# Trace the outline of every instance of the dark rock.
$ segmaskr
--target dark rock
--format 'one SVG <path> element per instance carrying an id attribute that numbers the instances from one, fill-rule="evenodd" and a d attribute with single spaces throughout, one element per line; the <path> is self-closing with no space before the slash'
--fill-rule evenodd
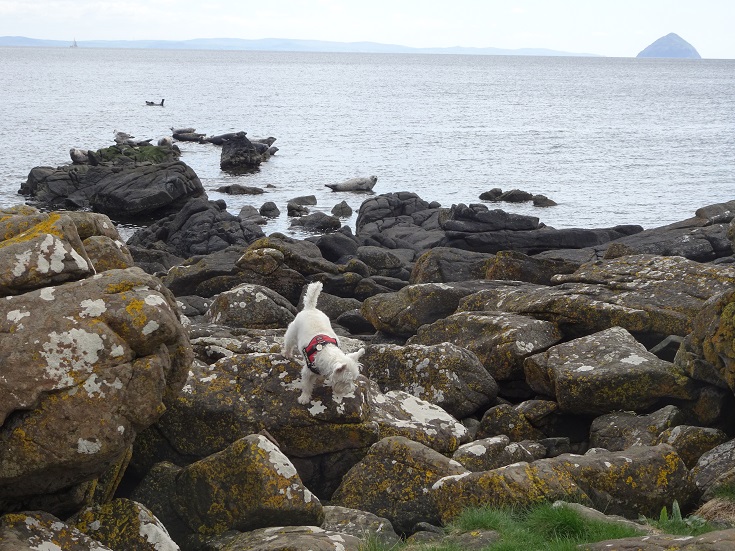
<path id="1" fill-rule="evenodd" d="M 419 257 L 414 264 L 410 277 L 410 284 L 427 283 L 441 283 L 484 279 L 489 266 L 493 263 L 494 255 L 483 253 L 479 253 L 444 247 L 434 247 Z"/>
<path id="2" fill-rule="evenodd" d="M 486 192 L 483 192 L 479 197 L 479 199 L 489 201 L 497 201 L 503 193 L 502 188 L 494 188 Z"/>
<path id="3" fill-rule="evenodd" d="M 316 242 L 324 258 L 332 262 L 336 262 L 343 258 L 352 256 L 356 254 L 358 247 L 356 239 L 352 236 L 338 231 L 321 235 Z"/>
<path id="4" fill-rule="evenodd" d="M 317 205 L 317 199 L 313 194 L 308 196 L 300 196 L 289 200 L 288 203 L 292 203 L 297 205 L 312 206 Z"/>
<path id="5" fill-rule="evenodd" d="M 178 211 L 189 200 L 206 196 L 203 187 L 195 172 L 182 161 L 156 164 L 132 165 L 124 167 L 102 165 L 98 166 L 75 165 L 51 169 L 44 167 L 34 168 L 20 191 L 51 207 L 58 206 L 74 209 L 84 208 L 107 214 L 117 220 L 143 218 L 149 215 Z"/>
<path id="6" fill-rule="evenodd" d="M 296 226 L 301 227 L 305 230 L 311 232 L 319 232 L 324 233 L 337 230 L 341 227 L 341 223 L 338 218 L 318 211 L 291 220 L 291 226 Z"/>
<path id="7" fill-rule="evenodd" d="M 530 201 L 533 199 L 533 195 L 528 192 L 516 189 L 514 189 L 509 191 L 505 192 L 500 195 L 497 200 L 500 201 L 515 203 Z"/>
<path id="8" fill-rule="evenodd" d="M 649 446 L 658 444 L 662 433 L 668 429 L 684 424 L 686 420 L 685 414 L 677 407 L 669 405 L 647 415 L 637 415 L 633 412 L 625 411 L 614 412 L 597 417 L 592 423 L 590 430 L 590 447 L 604 448 L 610 451 L 621 451 L 634 446 Z"/>
<path id="9" fill-rule="evenodd" d="M 290 217 L 298 217 L 307 215 L 310 211 L 306 206 L 288 201 L 287 206 L 287 215 Z"/>
<path id="10" fill-rule="evenodd" d="M 556 202 L 541 194 L 537 194 L 532 196 L 533 205 L 537 207 L 547 207 L 556 206 L 557 204 Z"/>
<path id="11" fill-rule="evenodd" d="M 222 193 L 230 195 L 256 195 L 266 193 L 262 188 L 248 186 L 244 186 L 239 184 L 232 184 L 228 185 L 222 186 L 216 189 L 216 191 Z"/>
<path id="12" fill-rule="evenodd" d="M 244 205 L 238 214 L 238 218 L 239 218 L 249 224 L 255 224 L 262 225 L 267 222 L 266 218 L 259 213 L 258 209 L 251 205 Z"/>
<path id="13" fill-rule="evenodd" d="M 261 206 L 259 210 L 260 214 L 268 218 L 275 218 L 280 215 L 280 211 L 274 202 L 266 202 Z"/>
<path id="14" fill-rule="evenodd" d="M 215 202 L 204 199 L 198 199 L 187 202 L 179 213 L 165 218 L 146 228 L 137 231 L 129 240 L 130 245 L 144 248 L 153 246 L 180 257 L 187 258 L 196 255 L 208 254 L 222 250 L 232 245 L 246 245 L 263 236 L 263 232 L 257 224 L 248 223 L 229 213 L 220 202 Z"/>
<path id="15" fill-rule="evenodd" d="M 237 135 L 225 141 L 222 146 L 220 162 L 220 169 L 228 171 L 244 171 L 256 169 L 262 161 L 262 156 L 253 143 L 245 136 L 245 132 L 239 132 Z"/>
<path id="16" fill-rule="evenodd" d="M 517 251 L 499 251 L 488 263 L 488 267 L 484 275 L 486 279 L 508 280 L 523 281 L 543 285 L 551 285 L 553 276 L 559 274 L 571 274 L 580 267 L 579 263 L 562 260 L 546 259 L 529 256 Z"/>
<path id="17" fill-rule="evenodd" d="M 352 335 L 359 335 L 374 334 L 375 329 L 369 321 L 364 317 L 359 309 L 345 311 L 336 318 L 336 322 L 341 326 L 348 330 Z"/>
<path id="18" fill-rule="evenodd" d="M 334 206 L 331 210 L 331 214 L 342 218 L 346 218 L 352 216 L 353 212 L 352 208 L 344 200 Z"/>

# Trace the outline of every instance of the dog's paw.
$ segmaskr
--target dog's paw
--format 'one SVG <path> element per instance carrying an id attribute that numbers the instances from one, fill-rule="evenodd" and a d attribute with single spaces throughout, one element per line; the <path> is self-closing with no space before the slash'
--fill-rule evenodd
<path id="1" fill-rule="evenodd" d="M 298 401 L 299 403 L 304 405 L 309 403 L 311 399 L 311 396 L 309 395 L 301 394 L 298 399 Z"/>

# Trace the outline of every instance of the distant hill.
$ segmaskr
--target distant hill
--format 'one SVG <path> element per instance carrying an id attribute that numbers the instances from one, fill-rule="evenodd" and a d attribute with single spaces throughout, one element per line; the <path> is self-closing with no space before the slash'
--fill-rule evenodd
<path id="1" fill-rule="evenodd" d="M 415 48 L 398 45 L 369 42 L 335 42 L 311 40 L 283 39 L 270 38 L 264 39 L 208 38 L 201 38 L 181 41 L 153 40 L 109 40 L 76 41 L 79 48 L 107 48 L 229 50 L 309 52 L 379 53 L 450 54 L 481 55 L 571 56 L 595 56 L 595 54 L 566 52 L 539 48 L 510 49 L 453 47 L 441 48 Z M 31 47 L 69 47 L 73 41 L 45 40 L 14 36 L 2 36 L 0 40 L 0 46 Z"/>
<path id="2" fill-rule="evenodd" d="M 641 51 L 637 56 L 639 58 L 673 58 L 696 59 L 701 59 L 700 55 L 694 47 L 675 33 L 672 33 L 660 38 Z"/>

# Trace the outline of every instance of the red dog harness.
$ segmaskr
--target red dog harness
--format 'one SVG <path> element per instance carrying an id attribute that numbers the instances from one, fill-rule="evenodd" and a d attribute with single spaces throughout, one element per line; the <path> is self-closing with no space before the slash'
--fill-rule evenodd
<path id="1" fill-rule="evenodd" d="M 303 350 L 303 353 L 306 361 L 306 365 L 309 370 L 318 375 L 320 374 L 316 368 L 314 362 L 317 353 L 323 349 L 328 344 L 333 344 L 338 347 L 337 340 L 327 335 L 319 334 L 313 338 Z"/>

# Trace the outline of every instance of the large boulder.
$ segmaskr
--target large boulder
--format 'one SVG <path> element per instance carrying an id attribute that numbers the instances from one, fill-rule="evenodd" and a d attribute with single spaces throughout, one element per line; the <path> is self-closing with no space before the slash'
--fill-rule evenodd
<path id="1" fill-rule="evenodd" d="M 434 247 L 420 256 L 414 264 L 410 277 L 410 284 L 425 283 L 442 283 L 460 281 L 483 279 L 489 267 L 493 264 L 495 256 L 487 253 L 480 253 L 445 247 Z"/>
<path id="2" fill-rule="evenodd" d="M 250 249 L 246 247 L 233 245 L 217 252 L 200 257 L 195 257 L 171 268 L 162 279 L 165 285 L 177 296 L 197 295 L 203 297 L 211 297 L 245 283 L 267 286 L 296 305 L 303 287 L 307 282 L 305 277 L 285 264 L 284 255 L 276 249 L 266 248 Z"/>
<path id="3" fill-rule="evenodd" d="M 179 212 L 164 218 L 148 227 L 136 231 L 128 241 L 129 245 L 145 248 L 154 247 L 184 258 L 188 258 L 195 255 L 205 255 L 222 250 L 232 245 L 246 246 L 264 235 L 262 229 L 257 224 L 249 223 L 229 213 L 226 209 L 224 202 L 210 201 L 205 198 L 198 198 L 187 202 Z"/>
<path id="4" fill-rule="evenodd" d="M 263 286 L 248 284 L 240 284 L 232 289 L 221 293 L 214 299 L 206 314 L 206 318 L 211 322 L 231 327 L 254 328 L 258 329 L 277 328 L 285 328 L 294 318 L 297 312 L 295 307 L 286 299 L 274 291 Z"/>
<path id="5" fill-rule="evenodd" d="M 15 295 L 43 287 L 81 279 L 94 273 L 93 265 L 87 254 L 77 230 L 76 226 L 71 218 L 60 212 L 41 213 L 31 207 L 14 207 L 14 208 L 0 210 L 0 255 L 3 267 L 0 271 L 0 296 Z"/>
<path id="6" fill-rule="evenodd" d="M 604 448 L 610 451 L 621 451 L 636 445 L 650 446 L 659 443 L 661 434 L 668 429 L 682 425 L 686 420 L 686 415 L 677 407 L 669 405 L 649 414 L 640 415 L 627 411 L 617 411 L 597 417 L 592 423 L 590 429 L 590 447 Z"/>
<path id="7" fill-rule="evenodd" d="M 548 351 L 528 357 L 524 365 L 526 380 L 534 391 L 553 398 L 558 402 L 561 411 L 585 415 L 599 415 L 617 410 L 644 412 L 663 400 L 696 400 L 695 383 L 682 369 L 651 354 L 626 331 L 619 326 L 551 347 Z"/>
<path id="8" fill-rule="evenodd" d="M 654 534 L 642 536 L 600 541 L 595 543 L 584 544 L 583 551 L 659 551 L 663 550 L 670 551 L 724 551 L 735 547 L 735 529 L 725 529 L 711 532 L 697 536 L 686 536 L 666 534 Z"/>
<path id="9" fill-rule="evenodd" d="M 467 507 L 522 507 L 542 502 L 559 500 L 576 502 L 592 506 L 597 509 L 635 519 L 640 515 L 658 516 L 663 506 L 670 506 L 675 499 L 685 508 L 694 495 L 694 484 L 685 464 L 670 446 L 660 445 L 652 447 L 635 447 L 622 452 L 609 452 L 602 450 L 591 450 L 583 456 L 567 454 L 530 463 L 521 463 L 494 470 L 445 477 L 434 484 L 432 493 L 443 522 L 451 521 Z"/>
<path id="10" fill-rule="evenodd" d="M 526 357 L 545 350 L 560 341 L 562 336 L 558 328 L 554 323 L 509 313 L 488 311 L 480 312 L 460 312 L 419 327 L 416 335 L 409 339 L 408 344 L 432 345 L 444 342 L 450 342 L 467 349 L 475 353 L 489 373 L 498 381 L 517 379 L 524 379 L 523 362 Z"/>
<path id="11" fill-rule="evenodd" d="M 466 470 L 458 463 L 425 446 L 403 437 L 397 436 L 383 439 L 371 447 L 366 457 L 349 471 L 333 497 L 333 504 L 367 511 L 390 520 L 397 532 L 412 533 L 417 522 L 439 523 L 439 515 L 428 489 L 442 477 L 467 474 Z"/>
<path id="12" fill-rule="evenodd" d="M 294 466 L 284 454 L 266 436 L 254 434 L 239 439 L 223 450 L 182 468 L 169 464 L 158 464 L 133 492 L 133 498 L 144 504 L 166 525 L 175 541 L 185 549 L 199 548 L 204 540 L 218 536 L 229 530 L 245 531 L 286 524 L 301 525 L 320 525 L 324 518 L 321 503 L 303 484 Z"/>
<path id="13" fill-rule="evenodd" d="M 573 336 L 588 334 L 615 326 L 620 326 L 655 343 L 672 334 L 684 337 L 693 330 L 693 321 L 708 298 L 730 289 L 735 285 L 735 268 L 694 262 L 680 257 L 663 257 L 647 255 L 635 255 L 585 264 L 572 274 L 554 276 L 553 281 L 560 284 L 553 287 L 514 282 L 494 286 L 467 298 L 461 302 L 459 310 L 499 310 L 530 315 L 556 322 L 565 328 L 565 334 Z"/>
<path id="14" fill-rule="evenodd" d="M 85 208 L 106 214 L 116 219 L 135 219 L 162 213 L 177 212 L 188 200 L 206 195 L 201 182 L 192 168 L 180 161 L 153 164 L 147 163 L 121 166 L 102 165 L 98 166 L 76 165 L 60 167 L 54 170 L 41 167 L 32 170 L 27 181 L 21 188 L 20 192 L 29 195 L 41 203 L 57 208 Z"/>
<path id="15" fill-rule="evenodd" d="M 4 371 L 0 386 L 0 511 L 31 505 L 53 512 L 64 512 L 79 505 L 84 493 L 74 489 L 89 488 L 89 482 L 127 461 L 129 450 L 137 433 L 155 422 L 183 385 L 193 356 L 189 341 L 180 323 L 174 298 L 157 279 L 135 268 L 102 272 L 95 277 L 7 297 L 0 305 L 0 357 L 4 357 Z M 44 497 L 54 493 L 66 495 L 62 497 Z"/>
<path id="16" fill-rule="evenodd" d="M 103 545 L 98 541 L 75 528 L 66 524 L 53 515 L 42 511 L 10 513 L 0 517 L 0 549 L 11 551 L 28 551 L 51 550 L 78 551 L 112 551 L 112 548 Z"/>
<path id="17" fill-rule="evenodd" d="M 252 170 L 257 168 L 264 159 L 259 149 L 246 136 L 246 132 L 239 132 L 223 141 L 220 159 L 220 167 L 222 170 L 235 172 Z"/>
<path id="18" fill-rule="evenodd" d="M 676 365 L 688 372 L 691 377 L 731 390 L 735 390 L 735 289 L 729 289 L 712 298 L 705 303 L 693 321 L 693 330 L 685 339 L 674 361 Z"/>
<path id="19" fill-rule="evenodd" d="M 362 312 L 375 328 L 386 333 L 406 337 L 414 335 L 420 326 L 437 321 L 453 313 L 463 297 L 473 294 L 492 284 L 481 281 L 469 281 L 449 284 L 437 283 L 420 284 L 407 286 L 396 293 L 385 293 L 367 298 L 362 304 Z"/>
<path id="20" fill-rule="evenodd" d="M 448 342 L 431 346 L 413 345 L 403 347 L 389 344 L 368 346 L 362 360 L 363 370 L 370 379 L 377 382 L 383 392 L 394 390 L 403 390 L 416 397 L 439 406 L 458 419 L 469 416 L 478 410 L 494 402 L 498 391 L 497 384 L 472 352 Z"/>

